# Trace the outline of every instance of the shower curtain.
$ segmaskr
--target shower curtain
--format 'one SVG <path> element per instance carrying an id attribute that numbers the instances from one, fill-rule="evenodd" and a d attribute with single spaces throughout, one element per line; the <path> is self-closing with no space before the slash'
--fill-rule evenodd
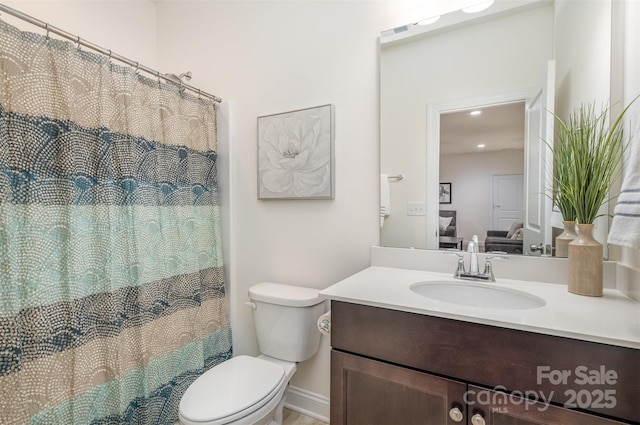
<path id="1" fill-rule="evenodd" d="M 232 349 L 223 271 L 216 158 L 216 104 L 182 92 L 178 88 L 138 74 L 134 68 L 114 64 L 105 56 L 87 51 L 72 43 L 20 30 L 0 20 L 0 274 L 0 422 L 4 424 L 170 424 L 176 422 L 179 399 L 191 382 L 208 368 L 231 357 Z"/>

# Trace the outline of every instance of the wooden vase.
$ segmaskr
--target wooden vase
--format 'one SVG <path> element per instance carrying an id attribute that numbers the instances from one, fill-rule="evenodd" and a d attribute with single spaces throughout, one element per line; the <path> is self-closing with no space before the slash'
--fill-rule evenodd
<path id="1" fill-rule="evenodd" d="M 569 266 L 568 285 L 568 291 L 575 294 L 595 297 L 603 295 L 603 245 L 593 238 L 593 224 L 577 224 L 577 237 L 568 244 L 568 262 Z"/>
<path id="2" fill-rule="evenodd" d="M 556 237 L 555 257 L 568 258 L 568 247 L 569 243 L 575 239 L 577 235 L 575 228 L 575 221 L 563 221 L 564 227 L 564 231 Z"/>

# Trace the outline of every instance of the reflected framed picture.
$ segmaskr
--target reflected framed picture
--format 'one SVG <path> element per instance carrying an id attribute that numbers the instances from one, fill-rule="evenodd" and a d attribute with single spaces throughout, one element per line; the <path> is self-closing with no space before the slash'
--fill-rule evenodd
<path id="1" fill-rule="evenodd" d="M 274 199 L 334 199 L 334 106 L 329 104 L 315 107 L 258 117 L 258 165 L 257 175 L 258 200 Z"/>
<path id="2" fill-rule="evenodd" d="M 452 186 L 450 182 L 446 183 L 439 183 L 439 203 L 442 204 L 451 204 L 451 188 Z"/>

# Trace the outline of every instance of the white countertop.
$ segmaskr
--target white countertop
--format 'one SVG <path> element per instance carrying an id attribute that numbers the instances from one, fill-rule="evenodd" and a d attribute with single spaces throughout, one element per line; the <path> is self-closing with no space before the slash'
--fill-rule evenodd
<path id="1" fill-rule="evenodd" d="M 519 290 L 546 300 L 546 305 L 540 308 L 521 310 L 471 307 L 431 299 L 412 292 L 409 287 L 413 282 L 434 281 L 468 282 L 454 279 L 450 274 L 418 270 L 373 266 L 351 276 L 321 291 L 320 295 L 328 299 L 458 320 L 571 338 L 613 345 L 640 349 L 640 304 L 615 289 L 604 289 L 604 297 L 587 297 L 568 293 L 566 285 L 551 283 L 541 283 L 497 278 L 497 282 L 491 283 L 474 282 L 474 284 L 489 285 Z"/>

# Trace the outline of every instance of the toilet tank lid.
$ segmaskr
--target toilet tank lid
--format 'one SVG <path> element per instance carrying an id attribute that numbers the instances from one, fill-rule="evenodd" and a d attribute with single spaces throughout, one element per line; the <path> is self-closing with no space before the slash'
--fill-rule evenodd
<path id="1" fill-rule="evenodd" d="M 316 305 L 324 301 L 319 295 L 319 290 L 311 288 L 296 286 L 267 282 L 263 282 L 249 288 L 249 297 L 254 301 L 260 301 L 273 304 L 296 307 L 304 307 Z"/>

